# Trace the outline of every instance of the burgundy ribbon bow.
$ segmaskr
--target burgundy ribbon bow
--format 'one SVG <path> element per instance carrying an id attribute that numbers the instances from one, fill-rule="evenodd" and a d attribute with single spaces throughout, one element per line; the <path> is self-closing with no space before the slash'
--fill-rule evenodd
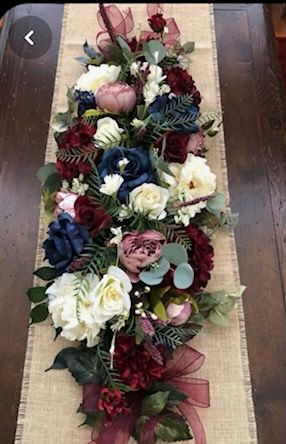
<path id="1" fill-rule="evenodd" d="M 110 5 L 104 6 L 102 3 L 97 14 L 98 23 L 102 30 L 97 35 L 97 46 L 103 53 L 107 52 L 107 48 L 110 43 L 115 43 L 115 36 L 120 35 L 127 39 L 128 34 L 134 29 L 134 22 L 131 9 L 129 8 L 122 12 L 120 10 L 116 5 Z M 180 34 L 179 30 L 174 18 L 166 18 L 166 26 L 169 30 L 164 42 L 166 46 L 171 46 L 175 44 Z M 149 18 L 153 15 L 158 13 L 163 12 L 163 4 L 155 3 L 157 4 L 147 4 L 147 14 Z M 141 32 L 140 41 L 145 41 L 149 39 L 157 39 L 158 35 L 152 31 L 146 30 Z"/>
<path id="2" fill-rule="evenodd" d="M 207 380 L 190 377 L 190 375 L 200 369 L 204 361 L 205 356 L 187 345 L 183 345 L 174 351 L 167 363 L 163 380 L 187 396 L 177 407 L 182 414 L 188 421 L 194 436 L 196 444 L 206 444 L 206 439 L 203 426 L 194 407 L 209 407 L 209 384 Z M 105 428 L 103 424 L 95 427 L 92 434 L 92 441 L 88 444 L 104 444 L 108 443 L 125 444 L 127 443 L 134 429 L 138 417 L 140 413 L 142 399 L 142 395 L 135 392 L 130 406 L 131 413 L 127 415 L 122 415 L 115 417 L 111 425 Z M 155 444 L 156 439 L 154 433 L 156 426 L 167 414 L 163 413 L 149 419 L 142 427 L 139 442 L 141 444 Z M 85 411 L 95 411 L 97 406 L 98 398 L 95 394 L 96 392 L 96 384 L 84 385 L 84 401 Z"/>

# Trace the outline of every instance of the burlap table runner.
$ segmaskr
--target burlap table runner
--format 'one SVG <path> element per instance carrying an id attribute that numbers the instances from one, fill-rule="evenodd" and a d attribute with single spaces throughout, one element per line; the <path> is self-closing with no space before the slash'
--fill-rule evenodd
<path id="1" fill-rule="evenodd" d="M 61 338 L 54 342 L 54 332 L 49 323 L 30 327 L 15 443 L 21 444 L 67 444 L 88 444 L 91 432 L 88 427 L 76 428 L 82 421 L 81 415 L 76 413 L 77 407 L 81 401 L 82 391 L 67 371 L 43 372 L 49 367 L 58 351 L 70 344 Z M 211 408 L 197 410 L 204 425 L 208 444 L 253 444 L 257 442 L 255 421 L 253 409 L 242 305 L 232 312 L 230 327 L 225 328 L 212 326 L 204 333 L 191 342 L 193 346 L 206 355 L 206 362 L 196 375 L 210 381 Z M 195 41 L 196 45 L 195 50 L 189 57 L 189 70 L 203 96 L 203 109 L 215 109 L 220 106 L 220 96 L 212 6 L 208 4 L 166 4 L 164 8 L 164 17 L 174 17 L 180 29 L 182 42 Z M 71 86 L 84 70 L 74 59 L 75 55 L 81 55 L 83 42 L 87 39 L 90 44 L 95 44 L 96 35 L 99 30 L 96 16 L 98 4 L 65 4 L 60 48 L 52 108 L 52 113 L 66 110 L 66 95 L 67 85 Z M 213 290 L 224 288 L 228 290 L 237 290 L 240 284 L 235 245 L 233 233 L 224 231 L 219 233 L 215 241 L 215 267 L 208 289 Z M 209 148 L 208 159 L 210 166 L 217 175 L 218 189 L 228 197 L 228 188 L 224 141 L 222 132 L 218 137 L 207 140 Z M 146 30 L 146 4 L 120 4 L 120 9 L 131 5 L 135 23 L 135 30 L 141 24 Z M 36 266 L 40 266 L 43 258 L 41 246 L 46 234 L 46 227 L 41 216 Z M 56 146 L 50 129 L 46 154 L 46 162 L 54 161 Z"/>

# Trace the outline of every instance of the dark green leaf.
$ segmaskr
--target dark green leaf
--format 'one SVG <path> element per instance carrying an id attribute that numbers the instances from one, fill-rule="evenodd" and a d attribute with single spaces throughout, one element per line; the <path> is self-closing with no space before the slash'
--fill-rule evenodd
<path id="1" fill-rule="evenodd" d="M 155 432 L 157 438 L 167 442 L 182 441 L 192 439 L 189 429 L 188 425 L 185 421 L 181 415 L 175 414 L 170 413 L 170 415 L 162 419 L 156 427 Z"/>
<path id="2" fill-rule="evenodd" d="M 174 175 L 170 169 L 167 162 L 162 158 L 161 157 L 157 159 L 157 168 L 164 172 L 172 177 L 174 177 Z"/>
<path id="3" fill-rule="evenodd" d="M 52 280 L 61 275 L 62 274 L 55 269 L 50 267 L 42 267 L 38 269 L 33 273 L 33 274 L 41 279 L 45 281 L 49 281 Z"/>
<path id="4" fill-rule="evenodd" d="M 50 192 L 54 192 L 59 190 L 61 188 L 62 182 L 59 172 L 56 172 L 52 174 L 45 180 L 43 187 L 46 189 L 49 189 Z"/>
<path id="5" fill-rule="evenodd" d="M 187 395 L 179 391 L 178 391 L 172 386 L 164 382 L 158 381 L 157 381 L 151 386 L 151 391 L 155 393 L 159 391 L 168 391 L 169 395 L 167 405 L 174 405 L 182 401 L 187 398 Z"/>
<path id="6" fill-rule="evenodd" d="M 81 427 L 87 425 L 91 427 L 95 427 L 97 421 L 101 413 L 102 412 L 97 412 L 93 413 L 90 413 L 86 414 L 86 417 L 84 422 L 77 427 Z"/>
<path id="7" fill-rule="evenodd" d="M 162 412 L 164 409 L 167 403 L 169 395 L 169 391 L 160 391 L 158 392 L 145 397 L 143 400 L 141 410 L 141 414 L 149 416 L 154 416 Z"/>
<path id="8" fill-rule="evenodd" d="M 31 310 L 30 316 L 31 322 L 30 320 L 30 325 L 44 321 L 48 316 L 49 315 L 48 306 L 46 303 L 43 303 L 36 306 Z"/>
<path id="9" fill-rule="evenodd" d="M 64 369 L 68 368 L 68 360 L 75 357 L 78 351 L 78 349 L 73 347 L 69 347 L 60 351 L 55 358 L 53 364 L 47 369 L 45 370 L 48 371 L 54 369 Z"/>
<path id="10" fill-rule="evenodd" d="M 37 178 L 44 184 L 48 177 L 55 173 L 58 173 L 58 171 L 55 163 L 49 163 L 45 165 L 41 166 L 37 172 Z"/>
<path id="11" fill-rule="evenodd" d="M 30 301 L 34 303 L 38 303 L 41 302 L 47 298 L 46 291 L 46 287 L 31 287 L 26 293 Z"/>

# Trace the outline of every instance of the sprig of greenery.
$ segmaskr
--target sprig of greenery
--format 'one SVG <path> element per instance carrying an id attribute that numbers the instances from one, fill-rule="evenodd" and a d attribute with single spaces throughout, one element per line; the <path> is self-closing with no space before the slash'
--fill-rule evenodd
<path id="1" fill-rule="evenodd" d="M 181 114 L 185 113 L 189 106 L 193 104 L 193 99 L 191 95 L 189 94 L 184 94 L 184 95 L 176 97 L 177 98 L 172 99 L 168 102 L 167 103 L 162 112 L 162 113 L 165 117 L 167 116 L 174 115 L 174 113 L 181 113 Z"/>
<path id="2" fill-rule="evenodd" d="M 96 349 L 97 353 L 97 369 L 98 373 L 102 380 L 102 385 L 110 387 L 113 389 L 119 389 L 124 392 L 130 391 L 131 389 L 130 387 L 122 383 L 122 379 L 118 373 L 111 365 L 111 357 L 110 353 L 103 349 L 102 344 L 99 344 Z"/>
<path id="3" fill-rule="evenodd" d="M 79 164 L 77 163 L 81 162 L 92 161 L 96 159 L 98 152 L 96 148 L 92 151 L 90 152 L 86 152 L 81 149 L 83 148 L 74 148 L 64 149 L 64 148 L 57 151 L 56 154 L 57 159 L 63 161 L 63 162 Z"/>
<path id="4" fill-rule="evenodd" d="M 154 339 L 161 344 L 170 349 L 175 349 L 181 345 L 185 342 L 198 334 L 200 327 L 196 328 L 188 326 L 189 325 L 181 326 L 175 326 L 169 325 L 167 326 L 160 326 L 155 328 L 155 332 Z"/>

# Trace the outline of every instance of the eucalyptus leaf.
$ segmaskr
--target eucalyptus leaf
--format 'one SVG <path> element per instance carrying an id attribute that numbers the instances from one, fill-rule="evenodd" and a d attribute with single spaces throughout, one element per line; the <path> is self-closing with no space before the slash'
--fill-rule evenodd
<path id="1" fill-rule="evenodd" d="M 66 112 L 57 113 L 54 117 L 51 125 L 54 130 L 55 131 L 60 133 L 66 131 L 73 121 L 70 111 L 66 111 Z"/>
<path id="2" fill-rule="evenodd" d="M 182 263 L 177 266 L 177 267 L 174 273 L 174 285 L 179 289 L 185 289 L 191 286 L 193 282 L 194 277 L 194 273 L 193 269 L 190 264 L 186 263 Z"/>
<path id="3" fill-rule="evenodd" d="M 160 156 L 157 160 L 157 168 L 161 170 L 163 172 L 173 177 L 174 177 L 174 175 L 170 169 L 167 162 L 161 157 Z"/>
<path id="4" fill-rule="evenodd" d="M 164 46 L 159 41 L 155 40 L 151 40 L 148 42 L 143 43 L 143 49 L 144 55 L 148 63 L 156 65 L 161 62 L 164 58 L 166 54 L 166 50 Z"/>
<path id="5" fill-rule="evenodd" d="M 183 49 L 185 53 L 190 53 L 194 51 L 195 47 L 195 42 L 187 42 L 183 45 Z"/>
<path id="6" fill-rule="evenodd" d="M 48 163 L 39 168 L 37 172 L 37 178 L 42 182 L 40 183 L 44 184 L 48 177 L 53 174 L 58 172 L 57 168 L 55 163 Z"/>
<path id="7" fill-rule="evenodd" d="M 215 193 L 214 195 L 207 203 L 206 209 L 212 214 L 213 214 L 218 217 L 220 216 L 220 213 L 222 209 L 225 205 L 225 198 L 223 194 L 219 193 Z"/>
<path id="8" fill-rule="evenodd" d="M 167 273 L 170 267 L 170 262 L 163 257 L 162 257 L 154 267 L 147 271 L 143 271 L 139 274 L 139 278 L 145 283 L 148 285 L 158 285 L 163 280 L 163 276 Z"/>
<path id="9" fill-rule="evenodd" d="M 210 313 L 208 317 L 208 320 L 217 325 L 222 326 L 228 326 L 229 323 L 227 315 L 226 315 L 218 310 L 217 308 L 214 308 Z"/>
<path id="10" fill-rule="evenodd" d="M 170 392 L 168 391 L 159 391 L 155 393 L 145 397 L 142 402 L 141 413 L 142 415 L 153 416 L 157 415 L 163 411 L 167 403 Z"/>
<path id="11" fill-rule="evenodd" d="M 175 265 L 179 265 L 182 263 L 186 263 L 188 260 L 188 256 L 187 251 L 183 246 L 179 244 L 174 242 L 175 243 L 169 243 L 165 245 L 164 246 L 162 250 L 162 256 L 168 260 L 171 263 Z"/>
<path id="12" fill-rule="evenodd" d="M 94 48 L 89 45 L 87 41 L 86 40 L 83 46 L 84 51 L 87 56 L 92 59 L 96 59 L 98 58 L 103 59 L 103 57 L 101 53 L 97 52 Z"/>
<path id="13" fill-rule="evenodd" d="M 90 58 L 87 56 L 77 56 L 79 57 L 75 57 L 75 60 L 84 65 L 85 66 L 89 64 L 90 62 Z"/>

